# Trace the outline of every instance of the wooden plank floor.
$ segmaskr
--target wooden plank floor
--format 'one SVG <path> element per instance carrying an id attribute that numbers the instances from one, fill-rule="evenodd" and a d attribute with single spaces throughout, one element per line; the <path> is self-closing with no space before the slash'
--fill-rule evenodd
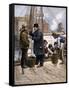
<path id="1" fill-rule="evenodd" d="M 66 82 L 66 65 L 63 64 L 63 65 L 58 64 L 60 63 L 60 59 L 56 67 L 55 65 L 54 65 L 50 62 L 52 61 L 44 62 L 44 66 L 36 69 L 32 68 L 25 68 L 24 70 L 24 74 L 22 74 L 21 69 L 21 67 L 19 66 L 15 66 L 15 83 L 16 85 L 23 84 L 31 84 L 44 83 L 49 83 L 62 82 Z"/>

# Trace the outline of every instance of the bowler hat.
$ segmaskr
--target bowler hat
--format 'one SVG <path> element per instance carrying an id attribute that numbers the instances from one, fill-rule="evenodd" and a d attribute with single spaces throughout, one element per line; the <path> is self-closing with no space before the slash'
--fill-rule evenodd
<path id="1" fill-rule="evenodd" d="M 36 24 L 35 22 L 34 27 L 39 27 L 37 23 Z"/>

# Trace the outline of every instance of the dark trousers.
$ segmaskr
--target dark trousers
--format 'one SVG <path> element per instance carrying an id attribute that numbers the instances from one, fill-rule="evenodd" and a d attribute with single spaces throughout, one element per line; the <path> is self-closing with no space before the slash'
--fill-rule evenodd
<path id="1" fill-rule="evenodd" d="M 23 68 L 27 63 L 27 49 L 21 49 L 22 51 L 21 63 L 21 67 Z"/>
<path id="2" fill-rule="evenodd" d="M 44 55 L 36 55 L 36 64 L 37 66 L 39 62 L 41 67 L 42 66 L 43 66 L 44 59 Z"/>
<path id="3" fill-rule="evenodd" d="M 60 59 L 62 62 L 63 64 L 64 62 L 64 55 L 62 54 L 64 54 L 63 50 L 60 50 Z"/>

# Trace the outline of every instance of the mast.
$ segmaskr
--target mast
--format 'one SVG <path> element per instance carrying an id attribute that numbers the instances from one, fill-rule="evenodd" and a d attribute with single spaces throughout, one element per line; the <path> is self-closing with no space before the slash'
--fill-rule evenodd
<path id="1" fill-rule="evenodd" d="M 34 6 L 31 6 L 30 12 L 29 23 L 29 29 L 32 30 L 33 29 L 34 17 Z"/>
<path id="2" fill-rule="evenodd" d="M 43 8 L 42 7 L 32 6 L 31 5 L 30 11 L 29 24 L 28 23 L 29 27 L 29 31 L 32 31 L 33 29 L 33 27 L 34 23 L 38 23 L 39 27 L 41 32 L 43 32 Z M 31 53 L 33 56 L 33 41 L 32 40 L 30 41 L 31 45 L 30 43 L 31 47 Z"/>

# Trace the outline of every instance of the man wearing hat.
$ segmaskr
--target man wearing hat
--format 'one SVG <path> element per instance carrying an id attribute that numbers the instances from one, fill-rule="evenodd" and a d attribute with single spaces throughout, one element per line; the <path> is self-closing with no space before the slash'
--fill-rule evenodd
<path id="1" fill-rule="evenodd" d="M 34 31 L 30 31 L 30 33 L 29 33 L 32 37 L 33 42 L 34 40 L 33 49 L 34 53 L 36 57 L 36 66 L 38 66 L 38 63 L 40 67 L 44 65 L 43 64 L 44 60 L 43 61 L 44 57 L 44 47 L 43 34 L 44 33 L 40 32 L 39 27 L 37 23 L 35 23 L 34 26 Z"/>
<path id="2" fill-rule="evenodd" d="M 23 72 L 23 68 L 25 68 L 27 61 L 27 53 L 29 45 L 28 34 L 27 30 L 26 30 L 24 25 L 22 25 L 22 27 L 20 31 L 21 31 L 20 34 L 20 44 L 22 52 L 21 62 L 22 74 Z"/>
<path id="3" fill-rule="evenodd" d="M 63 61 L 59 64 L 64 64 L 64 49 L 65 37 L 61 35 L 54 32 L 53 31 L 52 36 L 55 38 L 53 39 L 57 39 L 57 43 L 59 50 L 60 50 L 58 54 L 60 54 L 59 57 L 60 55 L 60 60 Z"/>

